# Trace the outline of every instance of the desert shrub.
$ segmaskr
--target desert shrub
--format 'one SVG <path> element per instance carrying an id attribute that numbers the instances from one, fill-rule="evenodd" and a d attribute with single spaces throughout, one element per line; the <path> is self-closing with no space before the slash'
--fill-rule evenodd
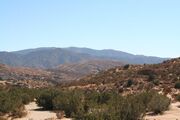
<path id="1" fill-rule="evenodd" d="M 180 89 L 180 81 L 179 81 L 175 83 L 175 87 L 176 89 Z"/>
<path id="2" fill-rule="evenodd" d="M 176 97 L 176 100 L 179 101 L 180 101 L 180 95 L 179 93 Z"/>
<path id="3" fill-rule="evenodd" d="M 155 80 L 156 76 L 156 75 L 155 71 L 154 71 L 150 69 L 141 69 L 143 70 L 139 70 L 138 73 L 140 75 L 144 75 L 148 76 L 148 81 L 150 82 L 154 80 Z"/>
<path id="4" fill-rule="evenodd" d="M 64 111 L 67 117 L 73 117 L 75 115 L 83 114 L 84 112 L 83 96 L 84 95 L 80 93 L 82 92 L 71 91 L 67 91 L 69 92 L 63 92 L 55 97 L 53 100 L 53 109 L 55 110 L 59 110 Z"/>
<path id="5" fill-rule="evenodd" d="M 24 105 L 29 103 L 29 102 L 33 101 L 35 97 L 35 93 L 38 93 L 34 91 L 34 89 L 21 88 L 13 87 L 4 87 L 6 88 L 1 88 L 0 91 L 0 115 L 8 114 L 9 115 L 13 117 L 13 118 L 16 117 L 22 117 L 26 115 L 26 114 L 25 110 Z"/>
<path id="6" fill-rule="evenodd" d="M 133 84 L 133 80 L 129 79 L 126 84 L 126 87 L 131 87 Z"/>
<path id="7" fill-rule="evenodd" d="M 155 80 L 155 75 L 154 74 L 150 74 L 149 76 L 148 74 L 148 81 L 150 81 L 150 82 Z"/>
<path id="8" fill-rule="evenodd" d="M 143 92 L 136 95 L 136 98 L 139 102 L 140 100 L 142 104 L 147 110 L 148 106 L 148 105 L 152 98 L 155 93 L 156 95 L 156 92 L 152 91 L 145 91 L 147 92 Z"/>
<path id="9" fill-rule="evenodd" d="M 123 68 L 126 70 L 131 66 L 128 64 L 126 64 L 126 66 L 125 64 Z"/>
<path id="10" fill-rule="evenodd" d="M 103 92 L 91 91 L 69 90 L 62 91 L 56 90 L 44 90 L 37 99 L 37 101 L 38 105 L 46 109 L 56 110 L 57 111 L 64 111 L 67 117 L 71 117 L 78 120 L 138 120 L 142 119 L 145 114 L 146 111 L 151 111 L 155 113 L 161 113 L 165 110 L 167 110 L 170 103 L 170 100 L 166 97 L 157 93 L 152 91 L 148 92 L 144 92 L 136 94 L 126 96 L 122 96 L 118 94 L 115 92 Z"/>
<path id="11" fill-rule="evenodd" d="M 63 91 L 52 89 L 50 90 L 43 90 L 37 98 L 37 102 L 38 106 L 40 106 L 47 110 L 51 110 L 64 111 L 67 117 L 72 117 L 76 115 L 82 114 L 84 110 L 83 95 L 81 92 L 77 91 Z"/>
<path id="12" fill-rule="evenodd" d="M 118 98 L 117 100 L 113 99 L 114 102 L 115 100 L 114 104 L 110 105 L 112 106 L 112 109 L 110 109 L 110 112 L 114 113 L 110 116 L 114 116 L 116 117 L 112 119 L 119 120 L 120 119 L 129 120 L 135 120 L 142 119 L 145 114 L 147 110 L 156 113 L 156 114 L 161 113 L 166 110 L 167 110 L 170 104 L 170 99 L 165 96 L 159 94 L 153 91 L 149 91 L 151 92 L 145 92 L 133 95 L 130 95 L 126 97 L 116 97 Z M 124 109 L 125 108 L 127 109 Z M 113 110 L 114 109 L 116 110 Z M 112 112 L 113 111 L 115 112 Z"/>
<path id="13" fill-rule="evenodd" d="M 50 89 L 46 90 L 42 90 L 39 96 L 38 95 L 37 100 L 36 103 L 39 104 L 37 105 L 42 107 L 46 110 L 53 110 L 53 99 L 60 93 L 58 91 Z"/>
<path id="14" fill-rule="evenodd" d="M 157 74 L 152 70 L 150 69 L 143 69 L 139 71 L 138 70 L 138 74 L 143 75 L 148 75 L 148 76 L 152 75 L 152 76 Z"/>
<path id="15" fill-rule="evenodd" d="M 156 79 L 152 81 L 154 85 L 159 85 L 160 81 Z"/>
<path id="16" fill-rule="evenodd" d="M 111 96 L 105 104 L 98 104 L 92 108 L 92 106 L 90 106 L 90 112 L 85 114 L 79 118 L 76 119 L 89 120 L 137 120 L 142 118 L 144 114 L 146 109 L 143 105 L 143 102 L 138 99 L 140 98 L 136 95 L 132 95 L 125 97 L 123 97 L 115 93 L 110 93 Z"/>
<path id="17" fill-rule="evenodd" d="M 24 108 L 24 104 L 22 103 L 22 99 L 17 96 L 5 91 L 1 91 L 0 94 L 0 112 L 3 113 L 12 113 L 14 116 L 19 114 L 22 109 L 22 111 L 25 110 L 21 108 Z"/>
<path id="18" fill-rule="evenodd" d="M 1 82 L 3 80 L 1 76 L 0 79 Z"/>
<path id="19" fill-rule="evenodd" d="M 34 94 L 38 93 L 33 90 L 35 89 L 22 88 L 18 88 L 14 87 L 16 88 L 11 88 L 9 91 L 9 93 L 14 95 L 21 99 L 23 104 L 27 104 L 34 100 L 34 98 L 37 96 Z"/>
<path id="20" fill-rule="evenodd" d="M 29 104 L 32 100 L 33 99 L 29 96 L 31 95 L 25 94 L 21 94 L 22 103 L 25 104 Z"/>
<path id="21" fill-rule="evenodd" d="M 85 101 L 89 103 L 88 104 L 92 105 L 90 106 L 97 105 L 101 105 L 109 103 L 108 102 L 112 97 L 115 93 L 111 92 L 102 92 L 102 93 L 94 91 L 89 92 L 91 93 L 86 93 L 85 96 Z"/>
<path id="22" fill-rule="evenodd" d="M 144 114 L 146 109 L 145 106 L 143 106 L 142 100 L 141 102 L 135 94 L 135 96 L 133 95 L 130 96 L 128 96 L 124 98 L 120 98 L 120 100 L 118 100 L 113 106 L 112 104 L 112 108 L 117 102 L 117 104 L 114 111 L 114 115 L 112 114 L 112 118 L 113 116 L 116 117 L 113 119 L 120 120 L 137 120 L 142 118 Z M 111 111 L 113 111 L 112 109 Z"/>
<path id="23" fill-rule="evenodd" d="M 84 114 L 83 116 L 79 116 L 74 119 L 76 120 L 116 120 L 112 118 L 111 119 L 110 113 L 109 115 L 108 111 L 92 111 L 92 112 L 88 114 Z"/>
<path id="24" fill-rule="evenodd" d="M 157 93 L 155 94 L 154 94 L 151 100 L 148 105 L 148 110 L 155 113 L 156 114 L 162 113 L 167 110 L 168 110 L 170 103 L 170 99 L 163 95 L 161 95 Z"/>
<path id="25" fill-rule="evenodd" d="M 0 112 L 2 113 L 6 113 L 10 111 L 11 109 L 11 103 L 7 103 L 10 102 L 10 96 L 8 96 L 7 92 L 1 91 L 0 94 Z"/>

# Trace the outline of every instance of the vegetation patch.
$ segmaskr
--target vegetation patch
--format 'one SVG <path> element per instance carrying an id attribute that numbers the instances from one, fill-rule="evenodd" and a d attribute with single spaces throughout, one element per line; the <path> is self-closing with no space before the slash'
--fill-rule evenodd
<path id="1" fill-rule="evenodd" d="M 29 103 L 29 102 L 33 101 L 34 97 L 35 99 L 34 90 L 27 89 L 23 88 L 9 88 L 7 89 L 1 89 L 0 92 L 0 116 L 3 116 L 4 114 L 8 114 L 13 117 L 22 117 L 26 115 L 25 109 L 24 105 Z"/>
<path id="2" fill-rule="evenodd" d="M 48 88 L 44 89 L 36 89 L 14 88 L 10 88 L 6 89 L 0 89 L 0 116 L 3 116 L 4 114 L 8 114 L 14 117 L 21 117 L 26 115 L 24 105 L 33 101 L 35 97 L 37 104 L 47 110 L 60 111 L 64 112 L 67 117 L 73 118 L 77 120 L 141 120 L 144 116 L 147 111 L 152 112 L 156 114 L 162 113 L 167 110 L 170 104 L 170 99 L 164 96 L 152 91 L 148 92 L 144 92 L 123 96 L 113 91 L 100 92 L 93 90 L 77 90 L 79 89 L 72 90 L 52 89 Z"/>
<path id="3" fill-rule="evenodd" d="M 38 105 L 45 108 L 47 107 L 48 109 L 60 111 L 64 111 L 67 117 L 84 120 L 96 120 L 94 119 L 103 120 L 134 120 L 143 119 L 144 115 L 145 115 L 146 111 L 152 112 L 156 114 L 163 113 L 163 111 L 167 110 L 170 104 L 170 100 L 165 96 L 159 94 L 155 92 L 145 92 L 137 94 L 125 96 L 120 95 L 115 92 L 103 92 L 101 93 L 96 91 L 92 91 L 70 90 L 72 91 L 67 90 L 69 91 L 50 92 L 46 93 L 46 97 L 44 97 L 44 93 L 43 92 L 37 100 Z"/>
<path id="4" fill-rule="evenodd" d="M 175 83 L 175 87 L 176 89 L 180 89 L 180 81 L 179 81 Z"/>
<path id="5" fill-rule="evenodd" d="M 180 101 L 180 95 L 179 93 L 176 97 L 176 100 L 179 101 Z"/>

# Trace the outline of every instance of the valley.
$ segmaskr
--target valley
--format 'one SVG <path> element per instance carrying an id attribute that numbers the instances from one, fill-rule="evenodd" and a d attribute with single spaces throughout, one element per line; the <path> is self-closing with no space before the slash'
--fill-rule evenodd
<path id="1" fill-rule="evenodd" d="M 69 120 L 68 118 L 87 120 L 120 120 L 118 119 L 133 120 L 141 119 L 152 120 L 156 119 L 159 120 L 171 120 L 180 118 L 179 114 L 180 88 L 180 58 L 176 58 L 172 59 L 169 59 L 159 63 L 147 64 L 130 64 L 132 63 L 122 61 L 105 59 L 92 59 L 60 64 L 52 68 L 43 68 L 36 66 L 37 67 L 17 66 L 12 66 L 5 64 L 0 64 L 0 107 L 0 120 L 12 119 L 19 120 L 25 120 L 29 119 L 34 120 L 57 120 L 55 119 Z M 18 54 L 26 54 L 35 50 L 19 51 Z M 9 104 L 15 106 L 9 108 Z M 127 117 L 123 115 L 127 113 Z M 12 98 L 16 101 L 11 101 Z M 75 51 L 79 53 L 80 51 Z M 124 108 L 129 108 L 125 110 Z"/>

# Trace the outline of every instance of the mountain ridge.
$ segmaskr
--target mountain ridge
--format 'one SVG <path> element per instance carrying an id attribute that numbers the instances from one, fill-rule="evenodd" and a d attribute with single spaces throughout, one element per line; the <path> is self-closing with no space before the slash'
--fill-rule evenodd
<path id="1" fill-rule="evenodd" d="M 19 66 L 37 68 L 46 68 L 44 69 L 50 68 L 54 68 L 58 66 L 59 65 L 69 63 L 76 63 L 89 60 L 108 60 L 119 61 L 124 63 L 133 64 L 151 64 L 160 63 L 169 58 L 164 58 L 148 56 L 136 55 L 120 51 L 118 51 L 110 49 L 100 50 L 96 50 L 88 48 L 83 48 L 71 47 L 67 48 L 47 47 L 40 47 L 42 48 L 28 49 L 18 51 L 8 52 L 0 52 L 0 63 L 5 64 L 12 66 Z"/>

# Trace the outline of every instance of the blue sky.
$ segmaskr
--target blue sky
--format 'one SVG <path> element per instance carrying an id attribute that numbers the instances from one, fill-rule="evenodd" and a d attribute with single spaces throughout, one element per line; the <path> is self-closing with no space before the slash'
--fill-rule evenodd
<path id="1" fill-rule="evenodd" d="M 0 0 L 0 51 L 10 51 L 40 47 L 67 47 L 71 46 L 92 48 L 97 49 L 114 49 L 137 54 L 141 54 L 153 56 L 168 57 L 176 57 L 180 56 L 180 0 Z"/>

